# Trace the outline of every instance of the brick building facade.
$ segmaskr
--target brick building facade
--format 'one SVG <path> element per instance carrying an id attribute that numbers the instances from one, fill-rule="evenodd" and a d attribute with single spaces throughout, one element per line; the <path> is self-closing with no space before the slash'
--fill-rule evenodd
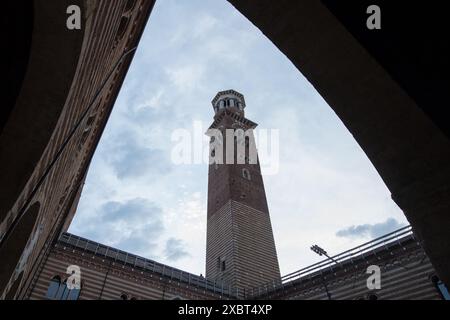
<path id="1" fill-rule="evenodd" d="M 0 259 L 0 298 L 22 298 L 45 255 L 61 232 L 67 229 L 74 215 L 90 162 L 128 69 L 154 3 L 149 0 L 89 1 L 79 0 L 35 1 L 8 2 L 2 16 L 9 39 L 20 39 L 21 43 L 28 43 L 28 47 L 12 45 L 9 60 L 4 60 L 6 73 L 11 69 L 11 88 L 5 95 L 5 103 L 2 107 L 2 118 L 0 136 Z M 66 25 L 67 8 L 72 5 L 79 6 L 81 13 L 81 29 L 69 30 Z"/>
<path id="2" fill-rule="evenodd" d="M 437 276 L 427 256 L 409 227 L 406 227 L 332 257 L 335 261 L 327 259 L 282 277 L 281 281 L 269 282 L 245 291 L 231 285 L 196 275 L 70 234 L 64 233 L 53 245 L 27 291 L 26 298 L 35 300 L 50 299 L 79 299 L 83 300 L 100 299 L 112 300 L 131 299 L 190 299 L 271 299 L 310 300 L 314 299 L 329 300 L 370 300 L 374 299 L 391 300 L 435 300 L 450 299 L 447 290 Z M 64 280 L 68 278 L 67 268 L 72 265 L 80 266 L 81 273 L 81 290 L 72 295 L 64 286 Z M 366 283 L 369 276 L 366 272 L 369 265 L 379 265 L 381 273 L 381 289 L 369 290 Z"/>
<path id="3" fill-rule="evenodd" d="M 211 136 L 210 151 L 211 157 L 209 166 L 206 259 L 206 277 L 193 274 L 64 232 L 48 252 L 27 289 L 25 297 L 31 299 L 82 300 L 101 299 L 111 300 L 126 299 L 190 299 L 288 299 L 292 300 L 333 299 L 425 299 L 429 300 L 449 298 L 447 290 L 440 281 L 419 241 L 414 235 L 410 226 L 406 227 L 285 276 L 281 278 L 262 177 L 256 152 L 252 161 L 250 150 L 254 138 L 251 129 L 257 125 L 244 117 L 245 100 L 241 94 L 233 90 L 219 92 L 212 102 L 215 112 L 213 124 L 207 134 Z M 370 288 L 367 283 L 369 266 L 374 266 L 380 271 L 380 287 Z M 73 266 L 80 270 L 80 288 L 70 290 L 67 285 Z M 232 156 L 227 155 L 227 142 L 231 141 Z M 238 144 L 242 145 L 243 155 L 238 152 Z M 238 129 L 244 129 L 240 134 L 236 134 Z M 227 128 L 231 130 L 231 135 L 226 133 Z"/>

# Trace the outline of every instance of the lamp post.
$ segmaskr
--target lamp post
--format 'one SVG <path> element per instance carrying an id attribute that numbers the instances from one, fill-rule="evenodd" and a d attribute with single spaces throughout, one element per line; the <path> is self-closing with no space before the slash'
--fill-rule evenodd
<path id="1" fill-rule="evenodd" d="M 336 263 L 338 263 L 336 260 L 329 256 L 325 250 L 317 245 L 314 245 L 310 247 L 311 250 L 316 253 L 320 256 L 324 255 L 325 256 L 329 259 Z M 328 289 L 327 283 L 326 283 L 324 278 L 322 278 L 322 280 L 325 290 L 327 296 L 329 300 L 332 300 L 331 294 Z"/>
<path id="2" fill-rule="evenodd" d="M 338 262 L 327 254 L 327 252 L 322 248 L 317 245 L 314 245 L 309 248 L 320 256 L 324 255 L 325 256 L 329 259 L 336 263 L 337 264 Z"/>

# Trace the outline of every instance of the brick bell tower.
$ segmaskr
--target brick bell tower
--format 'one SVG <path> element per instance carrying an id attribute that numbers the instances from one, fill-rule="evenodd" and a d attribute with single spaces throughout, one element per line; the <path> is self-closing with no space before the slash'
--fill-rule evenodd
<path id="1" fill-rule="evenodd" d="M 207 133 L 210 137 L 210 160 L 208 180 L 207 239 L 206 252 L 206 277 L 215 280 L 220 280 L 240 290 L 248 290 L 271 281 L 280 282 L 280 274 L 275 245 L 264 187 L 252 130 L 258 125 L 244 117 L 245 101 L 243 95 L 233 90 L 218 92 L 212 102 L 215 113 L 214 120 Z M 231 149 L 235 151 L 230 155 L 226 153 Z"/>

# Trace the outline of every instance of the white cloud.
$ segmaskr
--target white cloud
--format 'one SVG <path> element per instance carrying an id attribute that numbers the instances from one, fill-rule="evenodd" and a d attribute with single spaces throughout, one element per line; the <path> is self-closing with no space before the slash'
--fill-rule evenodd
<path id="1" fill-rule="evenodd" d="M 177 261 L 184 257 L 190 256 L 189 255 L 189 253 L 185 250 L 183 241 L 179 239 L 171 238 L 166 241 L 165 255 L 167 260 L 172 261 Z"/>
<path id="2" fill-rule="evenodd" d="M 184 65 L 184 66 L 172 68 L 168 68 L 166 71 L 168 75 L 171 82 L 175 85 L 176 89 L 183 93 L 191 91 L 199 87 L 203 83 L 204 69 L 203 65 Z"/>
<path id="3" fill-rule="evenodd" d="M 389 218 L 385 221 L 380 223 L 370 224 L 354 225 L 337 231 L 335 235 L 339 237 L 356 238 L 375 238 L 396 230 L 404 226 L 404 224 L 397 222 L 394 218 Z"/>

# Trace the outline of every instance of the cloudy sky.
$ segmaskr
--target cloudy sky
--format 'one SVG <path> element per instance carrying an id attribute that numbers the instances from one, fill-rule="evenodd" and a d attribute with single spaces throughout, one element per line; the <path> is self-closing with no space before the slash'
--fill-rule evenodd
<path id="1" fill-rule="evenodd" d="M 202 124 L 205 130 L 212 121 L 213 111 L 210 102 L 217 92 L 232 88 L 244 94 L 247 103 L 246 116 L 262 128 L 280 130 L 279 173 L 264 176 L 264 180 L 281 270 L 284 275 L 321 259 L 308 248 L 316 243 L 333 255 L 407 224 L 403 214 L 390 198 L 390 194 L 367 157 L 332 110 L 310 84 L 283 54 L 256 28 L 226 1 L 164 0 L 156 3 L 125 81 L 90 168 L 77 213 L 69 231 L 76 234 L 198 274 L 205 272 L 207 177 L 207 164 L 172 164 L 171 153 L 175 144 L 170 138 L 175 129 L 193 130 L 194 122 Z"/>

